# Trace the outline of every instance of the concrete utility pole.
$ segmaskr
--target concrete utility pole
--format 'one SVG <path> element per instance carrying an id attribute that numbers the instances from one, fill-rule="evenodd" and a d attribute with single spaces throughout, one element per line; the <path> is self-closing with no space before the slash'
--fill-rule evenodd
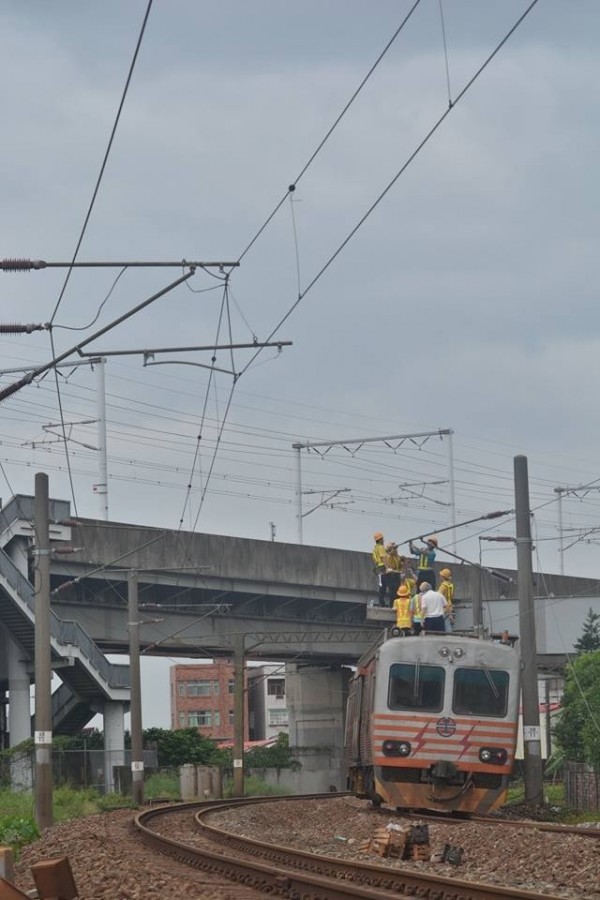
<path id="1" fill-rule="evenodd" d="M 35 819 L 40 830 L 53 825 L 52 794 L 53 790 L 52 775 L 51 653 L 50 638 L 50 558 L 49 535 L 49 495 L 48 476 L 44 473 L 37 473 L 35 477 L 34 524 L 34 551 L 35 629 L 34 646 L 35 710 Z"/>
<path id="2" fill-rule="evenodd" d="M 532 806 L 541 806 L 543 802 L 543 777 L 537 672 L 537 652 L 534 603 L 533 597 L 532 551 L 527 460 L 525 455 L 514 456 L 515 503 L 516 515 L 517 570 L 520 630 L 519 644 L 522 663 L 522 707 L 525 785 L 525 801 Z"/>
<path id="3" fill-rule="evenodd" d="M 129 655 L 130 659 L 130 704 L 131 726 L 131 752 L 132 794 L 134 803 L 139 806 L 144 802 L 144 773 L 141 694 L 139 631 L 138 590 L 137 572 L 131 570 L 128 574 Z"/>
<path id="4" fill-rule="evenodd" d="M 234 635 L 234 734 L 233 767 L 234 782 L 233 787 L 233 797 L 244 797 L 244 765 L 243 761 L 244 741 L 244 673 L 245 669 L 244 650 L 244 633 Z"/>
<path id="5" fill-rule="evenodd" d="M 98 437 L 98 448 L 99 480 L 96 486 L 96 492 L 99 496 L 100 508 L 100 518 L 108 522 L 108 484 L 107 451 L 106 403 L 105 376 L 105 359 L 101 357 L 97 363 L 97 395 L 98 417 L 97 429 Z"/>

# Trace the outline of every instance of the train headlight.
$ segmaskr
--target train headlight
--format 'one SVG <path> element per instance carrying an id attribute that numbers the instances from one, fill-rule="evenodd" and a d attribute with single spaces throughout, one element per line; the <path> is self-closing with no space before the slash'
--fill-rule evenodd
<path id="1" fill-rule="evenodd" d="M 460 659 L 464 657 L 465 655 L 465 651 L 464 649 L 459 647 L 455 649 L 453 653 L 453 657 L 456 659 Z"/>
<path id="2" fill-rule="evenodd" d="M 479 756 L 480 761 L 487 763 L 501 765 L 505 764 L 508 756 L 507 752 L 504 748 L 490 747 L 485 747 L 480 749 Z"/>
<path id="3" fill-rule="evenodd" d="M 406 757 L 410 755 L 411 749 L 411 745 L 408 741 L 386 740 L 382 744 L 383 754 L 387 756 L 393 756 Z"/>
<path id="4" fill-rule="evenodd" d="M 448 647 L 443 647 L 438 650 L 439 655 L 444 659 L 447 659 L 450 655 L 450 651 Z"/>

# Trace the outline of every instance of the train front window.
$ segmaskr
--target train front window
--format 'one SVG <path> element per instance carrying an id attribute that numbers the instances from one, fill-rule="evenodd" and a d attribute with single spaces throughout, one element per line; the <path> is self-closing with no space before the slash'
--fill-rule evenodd
<path id="1" fill-rule="evenodd" d="M 456 668 L 454 675 L 453 710 L 454 714 L 499 717 L 506 715 L 509 686 L 509 673 L 501 670 L 492 670 L 483 665 L 478 668 Z"/>
<path id="2" fill-rule="evenodd" d="M 443 667 L 430 665 L 399 663 L 394 663 L 390 668 L 390 673 L 388 691 L 388 705 L 391 710 L 410 709 L 426 710 L 433 712 L 441 711 L 443 704 L 445 673 Z"/>

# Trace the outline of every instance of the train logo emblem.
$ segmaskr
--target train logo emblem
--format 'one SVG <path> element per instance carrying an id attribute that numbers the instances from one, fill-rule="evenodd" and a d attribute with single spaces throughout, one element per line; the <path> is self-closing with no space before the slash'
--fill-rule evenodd
<path id="1" fill-rule="evenodd" d="M 452 718 L 444 717 L 439 720 L 436 724 L 436 730 L 439 735 L 443 737 L 449 737 L 453 735 L 456 731 L 456 722 Z"/>

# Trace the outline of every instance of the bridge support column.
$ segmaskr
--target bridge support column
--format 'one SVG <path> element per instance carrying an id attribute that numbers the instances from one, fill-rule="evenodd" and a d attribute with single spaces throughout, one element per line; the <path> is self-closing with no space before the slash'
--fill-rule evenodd
<path id="1" fill-rule="evenodd" d="M 6 639 L 9 696 L 8 723 L 10 739 L 9 743 L 10 747 L 14 747 L 31 737 L 30 681 L 28 670 L 21 650 L 7 634 Z M 32 786 L 32 779 L 31 760 L 28 753 L 25 759 L 14 759 L 11 763 L 11 782 L 14 790 L 29 790 Z"/>
<path id="2" fill-rule="evenodd" d="M 28 665 L 32 666 L 34 660 L 27 660 L 24 653 L 7 633 L 6 642 L 9 693 L 8 722 L 11 748 L 32 737 L 31 723 L 30 680 Z M 28 756 L 27 759 L 14 760 L 11 764 L 11 782 L 14 790 L 30 790 L 32 786 L 32 762 Z M 22 536 L 15 536 L 6 548 L 6 552 L 20 572 L 26 577 L 28 576 L 28 551 L 29 539 Z"/>
<path id="3" fill-rule="evenodd" d="M 345 710 L 350 670 L 344 667 L 295 664 L 286 664 L 286 694 L 289 723 L 290 745 L 302 767 L 302 792 L 327 791 L 333 787 L 337 790 L 345 790 L 343 750 Z"/>
<path id="4" fill-rule="evenodd" d="M 122 702 L 112 701 L 105 701 L 103 713 L 104 723 L 104 783 L 106 792 L 115 792 L 115 787 L 114 767 L 125 765 L 124 732 L 124 706 Z"/>

